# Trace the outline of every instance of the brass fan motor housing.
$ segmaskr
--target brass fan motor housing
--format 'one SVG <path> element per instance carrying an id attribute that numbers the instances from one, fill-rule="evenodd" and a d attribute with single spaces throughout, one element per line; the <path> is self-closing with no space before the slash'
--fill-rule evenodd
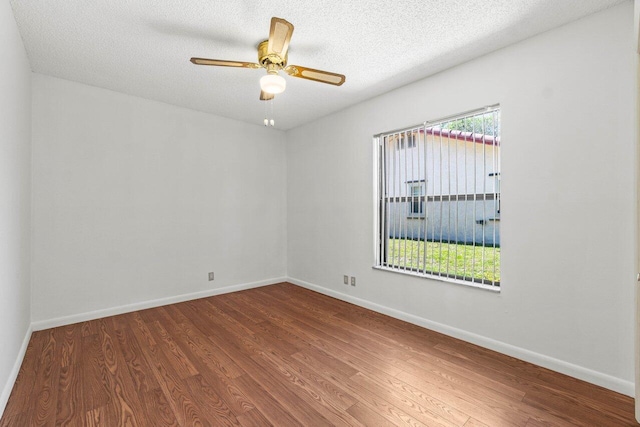
<path id="1" fill-rule="evenodd" d="M 288 58 L 288 52 L 283 59 L 278 55 L 273 53 L 269 54 L 268 51 L 268 40 L 265 40 L 258 44 L 258 63 L 262 65 L 264 68 L 268 68 L 268 65 L 271 64 L 277 68 L 281 70 L 286 66 Z"/>

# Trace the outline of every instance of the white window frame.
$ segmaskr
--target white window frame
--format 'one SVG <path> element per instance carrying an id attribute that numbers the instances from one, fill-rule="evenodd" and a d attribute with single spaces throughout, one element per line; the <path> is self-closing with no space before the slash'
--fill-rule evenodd
<path id="1" fill-rule="evenodd" d="M 423 218 L 425 215 L 425 204 L 423 196 L 425 195 L 425 187 L 424 182 L 418 182 L 414 181 L 412 182 L 408 182 L 408 197 L 412 198 L 408 202 L 408 211 L 407 216 L 410 218 Z M 412 190 L 419 188 L 418 195 Z M 419 208 L 416 212 L 416 205 Z"/>

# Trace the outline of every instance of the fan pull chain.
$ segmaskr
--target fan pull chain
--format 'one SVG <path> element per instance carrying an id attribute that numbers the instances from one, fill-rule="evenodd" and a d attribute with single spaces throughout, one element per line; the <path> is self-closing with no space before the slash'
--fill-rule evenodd
<path id="1" fill-rule="evenodd" d="M 263 122 L 265 127 L 270 127 L 268 126 L 274 127 L 275 123 L 274 116 L 273 99 L 270 100 L 265 102 L 265 117 Z M 270 119 L 268 118 L 271 117 Z"/>

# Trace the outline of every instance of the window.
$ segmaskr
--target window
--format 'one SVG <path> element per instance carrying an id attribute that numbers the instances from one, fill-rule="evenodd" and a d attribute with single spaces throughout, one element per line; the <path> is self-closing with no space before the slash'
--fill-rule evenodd
<path id="1" fill-rule="evenodd" d="M 497 290 L 500 286 L 500 131 L 500 111 L 498 105 L 376 136 L 377 162 L 376 259 L 374 264 L 377 268 Z"/>
<path id="2" fill-rule="evenodd" d="M 407 132 L 398 135 L 398 144 L 396 145 L 396 149 L 399 150 L 414 148 L 415 148 L 416 144 L 416 135 L 413 133 L 405 133 Z"/>
<path id="3" fill-rule="evenodd" d="M 424 199 L 420 197 L 424 195 L 424 189 L 423 184 L 409 183 L 410 189 L 409 193 L 411 197 L 410 201 L 408 202 L 409 210 L 409 217 L 421 217 L 424 213 Z"/>

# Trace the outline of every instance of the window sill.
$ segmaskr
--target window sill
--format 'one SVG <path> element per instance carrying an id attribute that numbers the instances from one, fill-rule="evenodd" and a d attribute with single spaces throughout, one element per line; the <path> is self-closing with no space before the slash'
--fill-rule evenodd
<path id="1" fill-rule="evenodd" d="M 412 276 L 425 279 L 429 279 L 438 281 L 451 283 L 464 286 L 490 291 L 496 293 L 500 293 L 502 287 L 487 285 L 477 282 L 471 282 L 435 275 L 418 273 L 410 270 L 405 271 L 387 267 L 379 266 L 373 266 L 373 270 L 379 270 L 398 274 Z"/>

